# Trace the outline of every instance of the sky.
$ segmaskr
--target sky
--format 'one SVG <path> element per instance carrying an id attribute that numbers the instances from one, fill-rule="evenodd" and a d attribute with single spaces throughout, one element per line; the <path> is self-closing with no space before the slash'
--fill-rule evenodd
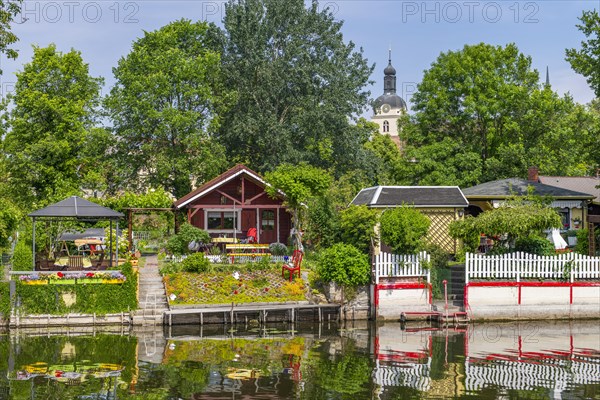
<path id="1" fill-rule="evenodd" d="M 338 20 L 344 20 L 342 31 L 345 40 L 354 42 L 371 64 L 376 64 L 371 79 L 375 82 L 368 87 L 373 99 L 383 93 L 383 69 L 387 65 L 388 49 L 392 48 L 392 62 L 397 71 L 398 92 L 411 106 L 410 99 L 424 73 L 442 52 L 461 49 L 465 44 L 488 43 L 501 46 L 514 41 L 522 53 L 532 57 L 532 64 L 544 81 L 546 68 L 549 67 L 551 86 L 560 94 L 570 93 L 577 102 L 586 103 L 595 98 L 584 77 L 575 73 L 565 59 L 565 48 L 579 48 L 584 36 L 576 27 L 583 10 L 600 9 L 600 0 L 573 1 L 569 0 L 518 1 L 514 0 L 480 1 L 474 0 L 454 1 L 348 0 L 320 1 L 320 6 L 329 8 Z M 133 42 L 147 31 L 155 30 L 172 21 L 183 18 L 208 21 L 221 25 L 225 2 L 196 0 L 178 1 L 155 0 L 121 1 L 112 0 L 78 1 L 73 0 L 57 1 L 25 1 L 13 30 L 20 40 L 15 46 L 20 54 L 17 60 L 1 59 L 0 89 L 2 96 L 14 89 L 15 72 L 22 70 L 23 64 L 31 61 L 32 45 L 44 47 L 54 42 L 60 51 L 79 50 L 89 65 L 91 75 L 105 77 L 104 94 L 108 93 L 114 81 L 112 69 L 130 50 Z"/>

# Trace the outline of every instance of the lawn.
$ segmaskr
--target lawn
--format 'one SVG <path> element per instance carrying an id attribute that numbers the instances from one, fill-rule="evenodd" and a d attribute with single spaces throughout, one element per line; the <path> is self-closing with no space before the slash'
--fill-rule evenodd
<path id="1" fill-rule="evenodd" d="M 255 271 L 245 271 L 237 273 L 225 272 L 203 273 L 194 273 L 182 272 L 165 275 L 164 279 L 167 290 L 167 296 L 171 305 L 211 304 L 265 302 L 306 301 L 304 282 L 299 278 L 291 282 L 281 277 L 280 271 L 274 270 L 257 270 Z M 172 300 L 172 294 L 177 296 Z"/>

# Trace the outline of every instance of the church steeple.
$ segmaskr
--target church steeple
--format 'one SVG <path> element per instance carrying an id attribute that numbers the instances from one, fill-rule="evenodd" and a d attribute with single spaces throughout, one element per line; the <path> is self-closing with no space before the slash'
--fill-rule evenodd
<path id="1" fill-rule="evenodd" d="M 388 66 L 384 70 L 384 94 L 396 94 L 396 71 L 391 62 L 391 47 L 389 50 Z"/>
<path id="2" fill-rule="evenodd" d="M 549 69 L 549 68 L 547 65 L 546 72 L 546 77 L 545 86 L 548 87 L 550 86 Z"/>

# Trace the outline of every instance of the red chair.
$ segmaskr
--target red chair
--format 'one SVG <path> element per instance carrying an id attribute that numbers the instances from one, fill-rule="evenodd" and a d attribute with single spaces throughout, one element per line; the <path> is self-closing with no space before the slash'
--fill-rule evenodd
<path id="1" fill-rule="evenodd" d="M 255 228 L 249 228 L 247 234 L 246 243 L 257 243 L 257 229 Z"/>
<path id="2" fill-rule="evenodd" d="M 299 279 L 301 275 L 300 274 L 301 264 L 303 256 L 303 252 L 300 250 L 294 250 L 292 257 L 291 264 L 282 264 L 282 278 L 285 278 L 284 274 L 286 270 L 289 271 L 289 281 L 291 282 L 294 274 L 296 271 Z"/>

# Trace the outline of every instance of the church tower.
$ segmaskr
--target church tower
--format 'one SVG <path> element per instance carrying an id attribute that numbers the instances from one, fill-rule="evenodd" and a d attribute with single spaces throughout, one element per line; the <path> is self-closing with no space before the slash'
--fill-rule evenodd
<path id="1" fill-rule="evenodd" d="M 391 62 L 391 50 L 390 48 L 388 64 L 384 71 L 384 93 L 373 102 L 373 108 L 374 114 L 371 120 L 379 125 L 379 133 L 390 135 L 392 139 L 400 148 L 400 139 L 398 133 L 398 127 L 397 123 L 399 118 L 406 113 L 407 107 L 405 102 L 396 92 L 396 71 Z"/>

